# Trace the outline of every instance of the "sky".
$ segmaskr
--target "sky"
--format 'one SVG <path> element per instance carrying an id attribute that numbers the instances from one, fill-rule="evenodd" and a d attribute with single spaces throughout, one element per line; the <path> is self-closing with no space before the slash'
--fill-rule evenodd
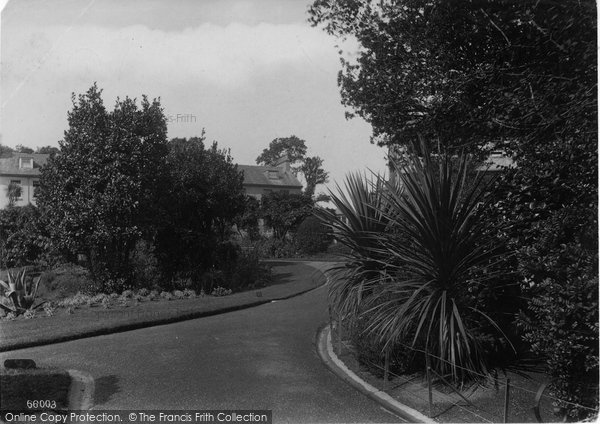
<path id="1" fill-rule="evenodd" d="M 295 135 L 306 141 L 309 155 L 317 155 L 324 159 L 324 167 L 331 175 L 330 189 L 350 171 L 385 170 L 385 150 L 369 143 L 372 127 L 361 119 L 346 120 L 337 83 L 337 74 L 340 69 L 337 40 L 307 22 L 307 9 L 311 2 L 305 0 L 11 0 L 0 0 L 2 9 L 0 34 L 0 142 L 11 147 L 21 144 L 32 148 L 48 145 L 57 146 L 67 126 L 67 113 L 71 108 L 71 93 L 84 93 L 95 81 L 102 90 L 105 107 L 111 110 L 118 96 L 159 98 L 167 116 L 169 137 L 197 137 L 205 128 L 207 141 L 217 140 L 220 147 L 230 148 L 234 160 L 241 164 L 255 164 L 255 159 L 273 138 Z M 346 47 L 351 50 L 358 48 L 350 43 Z"/>

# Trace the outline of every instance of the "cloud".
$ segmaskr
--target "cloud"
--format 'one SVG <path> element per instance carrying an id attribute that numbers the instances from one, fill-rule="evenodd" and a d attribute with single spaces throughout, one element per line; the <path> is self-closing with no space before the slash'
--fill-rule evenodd
<path id="1" fill-rule="evenodd" d="M 15 31 L 3 55 L 5 66 L 3 77 L 8 84 L 15 86 L 25 78 L 76 78 L 84 75 L 89 79 L 112 80 L 117 79 L 158 81 L 176 78 L 187 83 L 211 84 L 226 89 L 236 89 L 246 84 L 255 77 L 274 72 L 285 66 L 300 66 L 307 63 L 331 69 L 338 66 L 334 51 L 333 41 L 321 31 L 299 24 L 275 24 L 263 23 L 253 26 L 236 23 L 222 26 L 206 23 L 196 28 L 176 31 L 151 30 L 144 26 L 132 26 L 118 29 L 95 26 L 89 27 L 70 27 L 58 26 L 30 31 L 24 30 Z"/>

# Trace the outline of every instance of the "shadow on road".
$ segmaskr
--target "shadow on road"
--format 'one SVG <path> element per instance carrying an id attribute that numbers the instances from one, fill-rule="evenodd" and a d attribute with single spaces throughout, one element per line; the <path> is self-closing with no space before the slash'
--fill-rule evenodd
<path id="1" fill-rule="evenodd" d="M 94 405 L 100 405 L 108 402 L 114 394 L 118 393 L 122 390 L 119 384 L 119 378 L 114 375 L 110 375 L 104 376 L 95 379 Z"/>

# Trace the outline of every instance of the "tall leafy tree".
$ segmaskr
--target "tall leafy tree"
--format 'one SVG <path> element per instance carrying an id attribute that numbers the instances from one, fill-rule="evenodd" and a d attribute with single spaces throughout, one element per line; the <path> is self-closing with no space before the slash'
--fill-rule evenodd
<path id="1" fill-rule="evenodd" d="M 307 151 L 306 142 L 292 134 L 290 137 L 274 139 L 269 145 L 256 159 L 257 164 L 268 165 L 273 165 L 276 161 L 286 154 L 294 173 L 302 173 L 306 180 L 306 184 L 305 193 L 312 197 L 314 194 L 316 186 L 328 182 L 328 173 L 322 167 L 323 161 L 319 156 L 307 157 L 306 155 Z"/>
<path id="2" fill-rule="evenodd" d="M 32 148 L 22 145 L 17 145 L 15 151 L 19 153 L 25 153 L 27 154 L 34 153 L 34 151 Z"/>
<path id="3" fill-rule="evenodd" d="M 291 136 L 283 138 L 277 138 L 271 141 L 268 148 L 265 148 L 261 154 L 256 159 L 256 163 L 260 165 L 270 165 L 274 163 L 286 153 L 293 170 L 297 171 L 298 167 L 296 165 L 304 160 L 307 150 L 305 140 L 301 139 L 294 135 Z"/>
<path id="4" fill-rule="evenodd" d="M 272 228 L 274 233 L 274 237 L 283 241 L 288 234 L 296 229 L 307 216 L 311 215 L 313 208 L 313 203 L 312 198 L 304 194 L 295 194 L 278 191 L 276 191 L 262 197 L 261 216 L 264 218 L 266 225 Z"/>
<path id="5" fill-rule="evenodd" d="M 188 139 L 176 138 L 169 142 L 169 153 L 167 158 L 169 193 L 162 198 L 160 203 L 163 219 L 156 238 L 156 252 L 162 268 L 166 275 L 171 277 L 188 274 L 194 277 L 216 262 L 215 254 L 217 246 L 226 240 L 229 230 L 238 216 L 243 213 L 246 205 L 243 183 L 243 176 L 234 163 L 228 150 L 220 149 L 216 141 L 206 148 L 204 135 Z"/>
<path id="6" fill-rule="evenodd" d="M 45 146 L 39 147 L 36 149 L 36 153 L 41 154 L 54 154 L 59 152 L 60 151 L 57 147 L 48 145 L 49 146 Z"/>
<path id="7" fill-rule="evenodd" d="M 13 149 L 7 146 L 0 144 L 0 157 L 11 157 L 13 152 Z"/>
<path id="8" fill-rule="evenodd" d="M 329 174 L 322 168 L 323 161 L 320 157 L 316 156 L 305 158 L 300 168 L 300 169 L 306 180 L 305 194 L 311 197 L 314 195 L 316 186 L 320 184 L 324 184 L 328 182 L 329 178 Z"/>
<path id="9" fill-rule="evenodd" d="M 374 139 L 381 144 L 411 144 L 420 135 L 433 142 L 451 146 L 478 146 L 504 138 L 535 137 L 535 144 L 544 144 L 547 139 L 577 133 L 581 136 L 595 134 L 595 92 L 591 89 L 596 81 L 596 23 L 595 2 L 590 0 L 555 2 L 491 0 L 386 0 L 379 2 L 363 0 L 344 1 L 316 0 L 310 8 L 310 20 L 315 25 L 322 25 L 328 33 L 342 38 L 353 37 L 361 44 L 356 59 L 344 54 L 339 79 L 343 104 L 349 107 L 349 114 L 361 116 L 372 124 Z"/>
<path id="10" fill-rule="evenodd" d="M 144 96 L 139 107 L 133 98 L 117 99 L 113 111 L 107 111 L 101 96 L 102 92 L 95 83 L 86 93 L 72 98 L 73 106 L 68 115 L 68 128 L 59 144 L 60 152 L 52 156 L 42 171 L 38 203 L 43 215 L 47 218 L 51 237 L 56 246 L 67 254 L 85 253 L 92 273 L 97 281 L 118 282 L 119 286 L 127 283 L 129 272 L 129 255 L 137 240 L 151 234 L 155 220 L 155 207 L 160 197 L 165 175 L 165 158 L 168 152 L 166 120 L 158 100 L 150 101 Z"/>

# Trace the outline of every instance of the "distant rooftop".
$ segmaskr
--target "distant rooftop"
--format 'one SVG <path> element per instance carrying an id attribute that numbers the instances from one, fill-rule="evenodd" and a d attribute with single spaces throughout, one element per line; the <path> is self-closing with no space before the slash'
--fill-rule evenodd
<path id="1" fill-rule="evenodd" d="M 24 153 L 13 153 L 12 157 L 4 158 L 0 158 L 0 175 L 14 175 L 33 176 L 40 175 L 40 168 L 45 165 L 50 155 L 46 154 Z"/>

